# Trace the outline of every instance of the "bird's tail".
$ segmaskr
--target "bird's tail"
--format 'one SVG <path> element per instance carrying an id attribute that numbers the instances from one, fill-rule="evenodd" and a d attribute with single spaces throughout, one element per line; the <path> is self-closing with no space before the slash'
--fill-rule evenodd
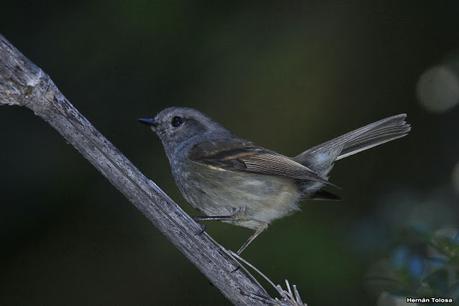
<path id="1" fill-rule="evenodd" d="M 322 175 L 326 175 L 332 167 L 333 162 L 355 154 L 390 141 L 406 136 L 410 130 L 410 125 L 405 122 L 406 114 L 398 114 L 367 125 L 309 149 L 295 157 L 294 160 L 311 168 Z"/>

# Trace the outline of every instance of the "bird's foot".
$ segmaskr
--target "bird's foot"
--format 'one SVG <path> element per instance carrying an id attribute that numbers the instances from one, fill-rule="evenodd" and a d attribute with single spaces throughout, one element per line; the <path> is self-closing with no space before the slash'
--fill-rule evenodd
<path id="1" fill-rule="evenodd" d="M 198 220 L 197 222 L 199 226 L 199 229 L 197 230 L 195 234 L 196 236 L 200 236 L 205 233 L 206 229 L 206 225 L 201 223 Z"/>

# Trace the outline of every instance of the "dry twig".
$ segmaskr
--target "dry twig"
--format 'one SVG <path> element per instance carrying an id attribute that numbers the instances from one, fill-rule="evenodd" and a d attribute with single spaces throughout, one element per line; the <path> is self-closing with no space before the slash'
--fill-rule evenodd
<path id="1" fill-rule="evenodd" d="M 63 95 L 49 77 L 44 72 L 25 57 L 0 34 L 0 105 L 9 105 L 22 106 L 28 108 L 52 126 L 90 162 L 99 171 L 134 205 L 221 291 L 223 295 L 236 305 L 268 305 L 279 302 L 269 296 L 262 286 L 242 270 L 235 269 L 239 264 L 218 244 L 207 234 L 197 235 L 201 230 L 201 226 L 194 221 L 153 182 L 146 177 L 100 133 L 93 126 L 86 118 L 81 115 Z M 297 294 L 295 287 L 293 293 L 289 290 L 290 297 Z"/>

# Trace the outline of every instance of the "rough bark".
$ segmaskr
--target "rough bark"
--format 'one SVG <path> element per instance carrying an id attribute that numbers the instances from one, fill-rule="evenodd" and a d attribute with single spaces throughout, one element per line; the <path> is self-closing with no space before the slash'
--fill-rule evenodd
<path id="1" fill-rule="evenodd" d="M 49 77 L 44 72 L 25 57 L 0 34 L 0 105 L 14 105 L 28 108 L 52 126 L 71 144 L 131 202 L 139 210 L 174 244 L 177 249 L 181 252 L 235 305 L 267 305 L 275 301 L 267 295 L 265 290 L 259 285 L 241 269 L 234 272 L 238 264 L 209 236 L 205 233 L 200 235 L 201 227 L 191 218 L 166 194 L 153 182 L 147 178 L 84 117 L 77 110 L 63 95 Z M 258 299 L 257 296 L 266 296 L 266 300 Z"/>

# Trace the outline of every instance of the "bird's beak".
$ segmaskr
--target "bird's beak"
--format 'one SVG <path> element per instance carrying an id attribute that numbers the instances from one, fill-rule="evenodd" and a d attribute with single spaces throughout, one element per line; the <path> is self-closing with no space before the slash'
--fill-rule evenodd
<path id="1" fill-rule="evenodd" d="M 139 122 L 148 126 L 151 126 L 154 130 L 158 125 L 158 124 L 155 120 L 154 118 L 139 118 L 138 120 Z"/>

